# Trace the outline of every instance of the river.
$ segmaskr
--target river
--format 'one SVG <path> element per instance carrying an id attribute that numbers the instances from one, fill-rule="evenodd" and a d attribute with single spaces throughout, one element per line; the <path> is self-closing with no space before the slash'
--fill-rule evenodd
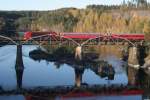
<path id="1" fill-rule="evenodd" d="M 104 85 L 109 86 L 113 84 L 116 85 L 124 85 L 124 86 L 128 84 L 128 77 L 126 65 L 126 62 L 123 61 L 112 55 L 110 56 L 106 56 L 102 58 L 104 60 L 111 64 L 115 71 L 114 78 L 110 80 L 106 77 L 102 77 L 95 68 L 99 67 L 97 66 L 93 66 L 91 65 L 90 67 L 73 65 L 63 64 L 62 64 L 58 67 L 56 63 L 57 62 L 52 62 L 44 60 L 33 60 L 33 59 L 29 57 L 29 52 L 30 52 L 37 49 L 39 47 L 35 45 L 24 45 L 22 48 L 23 62 L 24 66 L 24 70 L 21 71 L 23 72 L 19 72 L 19 76 L 16 75 L 18 75 L 16 69 L 15 71 L 16 55 L 16 50 L 17 50 L 15 45 L 5 45 L 7 46 L 0 47 L 0 88 L 6 91 L 14 90 L 17 89 L 18 85 L 22 86 L 20 87 L 26 89 L 41 87 L 47 87 L 68 86 L 73 86 L 77 85 L 80 80 L 80 84 L 87 84 L 88 86 L 97 85 Z M 1 97 L 0 95 L 0 100 L 15 100 L 25 100 L 25 96 L 21 95 L 9 95 L 11 96 L 2 95 Z M 97 96 L 95 100 L 99 100 L 98 98 L 104 98 L 104 100 L 119 100 L 119 96 L 113 96 L 107 97 L 103 96 Z M 132 98 L 138 98 L 135 100 L 139 100 L 143 97 L 141 95 L 137 95 L 135 96 L 127 96 L 128 100 Z M 21 79 L 17 77 L 22 76 Z M 126 97 L 122 97 L 125 99 L 123 100 L 126 100 Z M 92 99 L 88 99 L 91 100 L 93 100 Z M 70 100 L 72 99 L 67 99 Z"/>

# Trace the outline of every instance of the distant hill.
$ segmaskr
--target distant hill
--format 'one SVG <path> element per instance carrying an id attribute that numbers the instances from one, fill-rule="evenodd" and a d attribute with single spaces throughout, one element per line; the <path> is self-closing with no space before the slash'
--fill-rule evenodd
<path id="1" fill-rule="evenodd" d="M 10 35 L 14 35 L 15 31 L 46 31 L 67 32 L 100 32 L 104 33 L 109 32 L 121 34 L 122 33 L 149 33 L 150 31 L 150 6 L 142 7 L 137 7 L 133 5 L 131 6 L 124 4 L 125 5 L 114 6 L 94 5 L 88 5 L 86 9 L 66 8 L 59 9 L 50 11 L 0 11 L 0 32 L 1 34 Z"/>

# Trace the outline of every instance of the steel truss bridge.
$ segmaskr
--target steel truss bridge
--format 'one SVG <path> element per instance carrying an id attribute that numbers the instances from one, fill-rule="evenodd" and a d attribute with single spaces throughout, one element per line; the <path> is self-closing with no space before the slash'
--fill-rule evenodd
<path id="1" fill-rule="evenodd" d="M 110 44 L 120 44 L 127 43 L 132 46 L 135 46 L 140 43 L 140 44 L 144 42 L 145 37 L 144 34 L 111 34 L 93 33 L 64 33 L 46 32 L 24 32 L 24 35 L 21 37 L 9 37 L 1 35 L 0 36 L 0 43 L 5 43 L 18 45 L 19 44 L 23 44 L 21 45 L 28 44 L 45 45 L 58 45 L 77 46 L 82 46 L 80 47 L 87 45 L 93 45 Z"/>

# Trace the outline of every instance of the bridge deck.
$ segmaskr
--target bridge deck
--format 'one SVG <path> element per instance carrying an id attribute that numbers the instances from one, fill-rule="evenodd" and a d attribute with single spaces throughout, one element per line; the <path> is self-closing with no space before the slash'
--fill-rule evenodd
<path id="1" fill-rule="evenodd" d="M 79 33 L 81 34 L 77 33 L 72 34 L 68 33 L 65 33 L 64 36 L 65 38 L 80 39 L 87 39 L 100 37 L 104 38 L 105 37 L 111 37 L 113 39 L 120 38 L 124 38 L 130 40 L 144 40 L 145 36 L 144 38 L 144 34 L 114 34 L 108 35 L 96 34 L 92 33 L 94 34 L 89 34 Z"/>
<path id="2" fill-rule="evenodd" d="M 47 34 L 48 35 L 53 36 L 57 35 L 57 36 L 59 35 L 65 38 L 76 39 L 89 39 L 101 37 L 101 38 L 105 38 L 110 37 L 108 38 L 116 39 L 120 38 L 121 40 L 121 38 L 131 40 L 143 40 L 145 39 L 145 35 L 143 34 L 113 34 L 109 35 L 98 33 L 59 33 L 59 34 L 52 32 L 25 32 L 24 37 L 24 39 L 28 39 L 34 37 L 45 35 Z"/>

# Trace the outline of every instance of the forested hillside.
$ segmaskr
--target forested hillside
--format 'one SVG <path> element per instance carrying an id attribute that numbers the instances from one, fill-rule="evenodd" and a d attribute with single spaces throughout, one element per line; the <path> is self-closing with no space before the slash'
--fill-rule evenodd
<path id="1" fill-rule="evenodd" d="M 87 9 L 66 8 L 50 11 L 0 11 L 0 33 L 2 34 L 9 35 L 13 35 L 15 31 L 47 31 L 66 32 L 99 32 L 104 33 L 109 32 L 121 34 L 122 33 L 149 33 L 150 31 L 150 5 L 146 2 L 134 3 L 136 2 L 129 2 L 125 3 L 125 2 L 121 5 L 114 6 L 98 5 L 90 5 L 85 8 Z"/>

